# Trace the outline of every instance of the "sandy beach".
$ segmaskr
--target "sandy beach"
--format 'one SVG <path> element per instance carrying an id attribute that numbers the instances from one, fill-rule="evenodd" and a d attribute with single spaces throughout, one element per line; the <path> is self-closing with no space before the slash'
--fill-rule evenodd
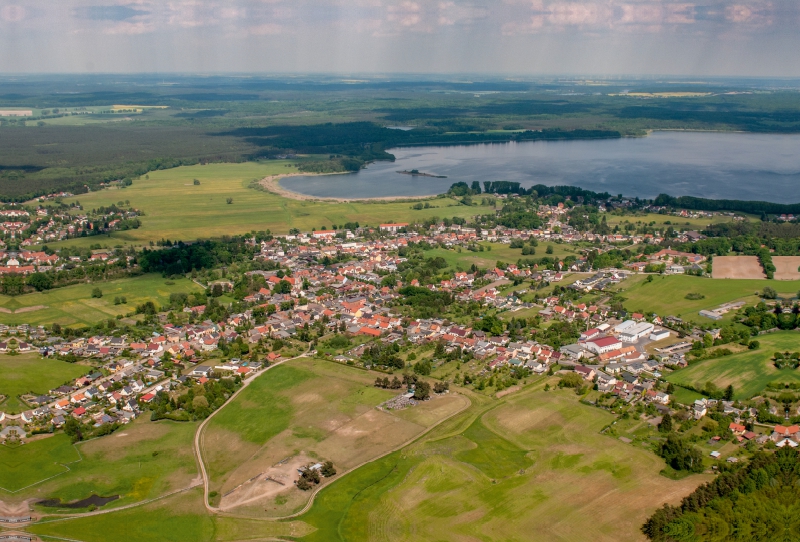
<path id="1" fill-rule="evenodd" d="M 259 183 L 266 191 L 287 198 L 304 201 L 313 201 L 333 203 L 362 202 L 374 201 L 375 202 L 427 200 L 436 198 L 438 196 L 399 196 L 368 198 L 322 198 L 299 193 L 284 188 L 280 183 L 280 179 L 301 176 L 337 175 L 337 173 L 316 174 L 312 173 L 289 173 L 269 176 L 262 179 Z"/>

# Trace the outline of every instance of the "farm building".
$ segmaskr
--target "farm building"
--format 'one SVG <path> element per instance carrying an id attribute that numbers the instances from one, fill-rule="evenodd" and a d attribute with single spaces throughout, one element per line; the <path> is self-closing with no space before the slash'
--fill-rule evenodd
<path id="1" fill-rule="evenodd" d="M 584 346 L 589 350 L 597 354 L 601 354 L 622 348 L 622 343 L 616 337 L 604 337 L 587 341 Z"/>
<path id="2" fill-rule="evenodd" d="M 619 338 L 621 341 L 630 343 L 638 341 L 641 338 L 649 335 L 654 329 L 654 325 L 647 322 L 642 322 L 626 329 L 620 333 Z"/>

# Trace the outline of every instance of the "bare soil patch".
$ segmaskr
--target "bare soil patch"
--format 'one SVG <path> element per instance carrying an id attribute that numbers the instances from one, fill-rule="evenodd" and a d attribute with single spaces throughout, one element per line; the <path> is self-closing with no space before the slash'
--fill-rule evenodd
<path id="1" fill-rule="evenodd" d="M 713 279 L 767 279 L 757 257 L 755 256 L 729 256 L 719 257 L 713 258 L 712 275 Z"/>
<path id="2" fill-rule="evenodd" d="M 779 280 L 800 280 L 800 257 L 794 256 L 776 256 L 772 258 L 776 269 L 774 275 L 774 279 Z"/>
<path id="3" fill-rule="evenodd" d="M 300 491 L 293 486 L 300 476 L 298 469 L 316 461 L 305 455 L 298 455 L 282 463 L 274 465 L 258 475 L 253 480 L 245 482 L 222 497 L 220 508 L 224 510 L 228 510 L 255 502 L 268 500 L 283 492 L 292 491 Z"/>

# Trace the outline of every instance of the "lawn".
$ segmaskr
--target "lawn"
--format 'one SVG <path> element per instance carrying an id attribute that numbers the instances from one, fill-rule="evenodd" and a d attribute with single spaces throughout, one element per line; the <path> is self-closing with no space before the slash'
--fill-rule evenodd
<path id="1" fill-rule="evenodd" d="M 430 209 L 412 210 L 409 202 L 378 202 L 326 203 L 289 199 L 248 187 L 251 182 L 275 174 L 296 172 L 295 168 L 285 160 L 234 164 L 214 164 L 183 167 L 149 173 L 149 179 L 136 179 L 131 187 L 105 190 L 77 196 L 66 201 L 79 201 L 83 207 L 89 209 L 126 201 L 145 212 L 140 229 L 112 233 L 110 237 L 81 238 L 60 243 L 51 243 L 50 246 L 75 245 L 86 246 L 97 243 L 110 246 L 133 244 L 140 245 L 161 239 L 188 240 L 246 233 L 255 230 L 270 230 L 275 233 L 286 233 L 292 228 L 308 231 L 350 222 L 375 226 L 381 223 L 394 221 L 417 222 L 432 217 L 468 217 L 494 211 L 489 207 L 466 207 L 451 199 L 434 199 Z M 227 198 L 232 198 L 232 204 L 227 204 Z M 198 178 L 200 185 L 192 184 Z"/>
<path id="2" fill-rule="evenodd" d="M 0 323 L 14 325 L 21 324 L 42 325 L 56 323 L 63 325 L 91 324 L 133 312 L 137 304 L 152 300 L 158 305 L 168 304 L 170 294 L 199 292 L 204 289 L 189 279 L 180 279 L 168 280 L 155 273 L 138 277 L 119 279 L 101 283 L 81 284 L 14 297 L 0 296 Z M 92 298 L 92 290 L 98 287 L 102 290 L 103 298 Z M 127 304 L 115 305 L 115 297 L 126 297 Z"/>
<path id="3" fill-rule="evenodd" d="M 43 480 L 67 472 L 69 468 L 64 465 L 80 461 L 80 456 L 66 435 L 61 434 L 55 436 L 38 440 L 14 447 L 0 446 L 0 490 L 7 492 L 16 492 Z"/>
<path id="4" fill-rule="evenodd" d="M 22 354 L 17 356 L 0 355 L 0 395 L 4 395 L 8 398 L 0 405 L 0 409 L 11 414 L 18 414 L 27 408 L 17 397 L 29 393 L 42 394 L 89 372 L 89 367 L 50 359 L 44 359 L 37 354 Z"/>
<path id="5" fill-rule="evenodd" d="M 706 382 L 712 382 L 722 389 L 733 384 L 736 399 L 745 399 L 761 393 L 769 382 L 800 382 L 800 370 L 775 368 L 771 360 L 773 353 L 777 351 L 787 351 L 794 352 L 800 350 L 800 335 L 796 332 L 780 332 L 758 337 L 760 349 L 715 359 L 697 362 L 684 369 L 678 370 L 667 376 L 667 380 L 677 385 L 689 385 L 702 389 Z"/>
<path id="6" fill-rule="evenodd" d="M 203 436 L 203 455 L 209 470 L 212 490 L 224 496 L 221 501 L 223 507 L 244 512 L 257 504 L 262 493 L 249 487 L 229 497 L 225 496 L 240 484 L 286 460 L 297 458 L 332 461 L 341 472 L 388 451 L 422 431 L 426 426 L 451 413 L 461 404 L 457 398 L 441 398 L 417 408 L 432 416 L 421 415 L 414 420 L 373 408 L 397 393 L 373 387 L 376 373 L 370 373 L 324 360 L 302 359 L 271 369 L 254 382 L 210 422 Z M 283 493 L 288 499 L 275 505 L 270 499 L 270 515 L 285 515 L 304 505 L 309 495 L 290 489 Z M 275 474 L 294 480 L 297 474 L 290 469 Z M 260 510 L 265 508 L 263 501 Z"/>
<path id="7" fill-rule="evenodd" d="M 566 391 L 546 392 L 529 388 L 503 398 L 496 407 L 486 411 L 486 403 L 478 400 L 476 406 L 433 431 L 418 443 L 361 468 L 322 491 L 309 512 L 298 518 L 319 529 L 302 540 L 312 541 L 357 540 L 471 540 L 603 540 L 614 541 L 641 540 L 639 526 L 663 502 L 677 503 L 704 479 L 699 476 L 675 482 L 658 475 L 664 463 L 651 452 L 599 434 L 600 430 L 614 418 L 609 413 L 578 403 L 574 394 Z"/>
<path id="8" fill-rule="evenodd" d="M 625 299 L 624 306 L 631 311 L 654 312 L 663 316 L 672 315 L 702 324 L 713 324 L 712 320 L 699 316 L 698 311 L 706 309 L 713 309 L 724 303 L 736 301 L 743 301 L 752 306 L 760 300 L 756 293 L 760 291 L 766 286 L 772 287 L 780 294 L 789 294 L 793 297 L 800 288 L 800 281 L 729 280 L 713 279 L 686 275 L 654 276 L 653 281 L 648 283 L 646 275 L 636 275 L 620 283 L 619 291 Z M 690 292 L 703 295 L 703 299 L 693 300 L 685 298 Z M 730 321 L 735 313 L 728 313 L 722 323 Z"/>

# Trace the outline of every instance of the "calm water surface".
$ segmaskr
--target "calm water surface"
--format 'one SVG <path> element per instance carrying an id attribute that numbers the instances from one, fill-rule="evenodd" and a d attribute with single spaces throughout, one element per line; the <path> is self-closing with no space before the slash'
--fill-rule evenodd
<path id="1" fill-rule="evenodd" d="M 554 185 L 573 185 L 599 192 L 651 198 L 663 193 L 721 199 L 760 200 L 785 203 L 800 203 L 800 135 L 670 132 L 656 132 L 647 137 L 606 140 L 515 143 L 397 148 L 390 151 L 398 159 L 394 162 L 376 162 L 355 174 L 317 177 L 297 177 L 283 180 L 281 184 L 289 190 L 318 197 L 368 198 L 373 197 L 431 195 L 446 192 L 452 183 L 492 180 L 516 181 L 527 187 L 537 184 Z M 402 175 L 396 172 L 413 169 L 436 175 L 447 175 L 446 180 Z"/>

